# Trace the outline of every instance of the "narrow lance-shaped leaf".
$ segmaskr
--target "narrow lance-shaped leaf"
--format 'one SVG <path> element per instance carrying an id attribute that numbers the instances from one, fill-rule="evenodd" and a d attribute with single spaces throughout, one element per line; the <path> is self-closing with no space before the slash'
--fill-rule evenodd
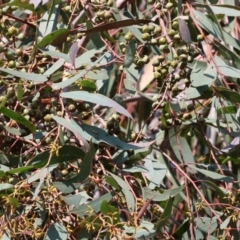
<path id="1" fill-rule="evenodd" d="M 178 19 L 179 23 L 179 29 L 182 40 L 186 43 L 189 44 L 191 43 L 191 38 L 189 29 L 184 19 Z"/>
<path id="2" fill-rule="evenodd" d="M 4 107 L 1 107 L 0 109 L 0 113 L 1 113 L 13 120 L 14 120 L 19 123 L 25 126 L 30 129 L 33 133 L 36 131 L 36 127 L 29 121 L 24 117 L 20 115 L 20 114 L 9 109 Z"/>
<path id="3" fill-rule="evenodd" d="M 57 222 L 53 224 L 52 224 L 48 230 L 46 235 L 45 240 L 50 240 L 54 239 L 58 240 L 56 239 L 66 240 L 68 236 L 68 233 L 65 227 L 62 223 L 58 222 Z"/>
<path id="4" fill-rule="evenodd" d="M 61 97 L 65 98 L 69 98 L 75 100 L 80 100 L 97 104 L 108 107 L 112 107 L 113 108 L 118 112 L 128 117 L 130 117 L 132 118 L 129 112 L 116 102 L 109 98 L 103 95 L 96 93 L 89 93 L 85 91 L 73 91 L 71 92 L 61 93 Z"/>
<path id="5" fill-rule="evenodd" d="M 70 34 L 70 30 L 68 29 L 59 29 L 55 31 L 51 33 L 50 33 L 44 37 L 43 38 L 38 44 L 38 47 L 44 47 L 50 44 L 56 46 L 65 41 L 69 34 Z"/>
<path id="6" fill-rule="evenodd" d="M 50 150 L 48 150 L 39 154 L 34 157 L 28 165 L 33 165 L 37 167 L 41 167 L 45 166 L 48 162 L 48 161 L 50 157 L 50 165 L 61 163 L 69 161 L 75 161 L 75 160 L 83 158 L 85 156 L 85 152 L 79 148 L 74 146 L 68 145 L 63 145 L 59 150 L 58 154 L 54 153 L 55 154 L 50 154 Z"/>
<path id="7" fill-rule="evenodd" d="M 90 143 L 90 149 L 83 159 L 82 163 L 81 164 L 80 172 L 75 176 L 72 178 L 66 180 L 66 182 L 72 182 L 70 183 L 77 182 L 81 182 L 85 181 L 88 177 L 91 171 L 92 167 L 92 163 L 95 155 L 95 151 L 94 147 L 92 143 Z"/>
<path id="8" fill-rule="evenodd" d="M 153 21 L 145 19 L 143 19 L 135 20 L 137 19 L 129 19 L 125 20 L 119 21 L 116 22 L 103 24 L 92 28 L 90 29 L 84 30 L 80 30 L 80 32 L 90 33 L 95 32 L 100 32 L 113 29 L 120 28 L 133 25 L 146 24 L 147 24 Z"/>
<path id="9" fill-rule="evenodd" d="M 44 82 L 48 80 L 47 77 L 40 74 L 31 73 L 27 73 L 14 70 L 6 68 L 0 68 L 0 71 L 2 71 L 14 76 L 28 80 L 29 80 L 40 83 L 40 82 Z"/>
<path id="10" fill-rule="evenodd" d="M 85 215 L 90 215 L 92 214 L 87 211 L 89 211 L 89 207 L 93 209 L 95 212 L 99 212 L 100 210 L 102 201 L 106 200 L 108 203 L 112 198 L 112 194 L 110 193 L 108 193 L 100 197 L 95 200 L 92 201 L 87 204 L 81 205 L 81 206 L 70 211 L 70 213 L 74 213 L 81 217 L 83 217 Z"/>
<path id="11" fill-rule="evenodd" d="M 124 62 L 123 66 L 127 68 L 130 67 L 134 60 L 135 55 L 136 51 L 136 44 L 134 39 L 132 39 L 128 44 L 126 48 L 126 54 L 125 52 Z"/>

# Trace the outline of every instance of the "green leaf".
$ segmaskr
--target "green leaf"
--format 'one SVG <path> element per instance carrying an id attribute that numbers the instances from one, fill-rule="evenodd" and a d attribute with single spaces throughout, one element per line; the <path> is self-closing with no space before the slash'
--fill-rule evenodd
<path id="1" fill-rule="evenodd" d="M 189 168 L 197 170 L 199 172 L 200 172 L 206 176 L 219 181 L 228 182 L 233 182 L 234 179 L 231 177 L 219 174 L 215 172 L 210 171 L 203 169 L 198 168 L 192 165 L 189 165 Z"/>
<path id="2" fill-rule="evenodd" d="M 23 72 L 10 69 L 6 68 L 1 68 L 0 66 L 0 71 L 2 71 L 14 76 L 24 79 L 25 79 L 39 83 L 40 83 L 44 82 L 48 80 L 46 76 L 40 74 L 28 73 Z"/>
<path id="3" fill-rule="evenodd" d="M 65 227 L 62 223 L 58 222 L 57 222 L 53 224 L 52 224 L 48 230 L 46 235 L 45 240 L 53 240 L 51 239 L 60 240 L 67 240 L 68 234 L 68 233 Z"/>
<path id="4" fill-rule="evenodd" d="M 48 12 L 48 17 L 47 21 L 46 28 L 48 28 L 49 22 L 52 20 L 54 22 L 57 22 L 59 7 L 58 4 L 61 2 L 58 0 L 52 0 L 51 3 L 51 5 Z M 53 14 L 54 13 L 55 13 L 55 17 L 54 15 L 52 19 L 51 19 L 51 18 Z M 53 30 L 55 30 L 54 28 Z"/>
<path id="5" fill-rule="evenodd" d="M 189 219 L 186 219 L 180 226 L 173 235 L 174 238 L 177 239 L 182 239 L 183 236 L 185 232 L 187 232 L 189 229 L 190 223 Z"/>
<path id="6" fill-rule="evenodd" d="M 101 204 L 101 206 L 100 210 L 103 214 L 110 215 L 111 213 L 115 213 L 118 212 L 117 208 L 114 208 L 116 207 L 110 205 L 106 200 L 103 200 Z"/>
<path id="7" fill-rule="evenodd" d="M 128 159 L 125 161 L 119 161 L 115 163 L 119 163 L 117 164 L 121 163 L 125 162 L 125 163 L 130 165 L 142 160 L 152 152 L 152 147 L 150 147 L 147 151 L 141 152 L 139 152 L 133 155 Z"/>
<path id="8" fill-rule="evenodd" d="M 216 89 L 220 95 L 221 96 L 230 101 L 233 103 L 240 103 L 240 94 L 236 92 L 230 90 L 224 87 L 217 87 Z"/>
<path id="9" fill-rule="evenodd" d="M 23 84 L 18 84 L 17 97 L 17 101 L 19 101 L 19 103 L 22 99 L 24 92 L 23 88 Z"/>
<path id="10" fill-rule="evenodd" d="M 130 212 L 134 212 L 135 208 L 135 203 L 133 195 L 129 189 L 129 188 L 125 181 L 118 176 L 110 172 L 107 173 L 110 174 L 115 180 L 122 189 L 122 191 L 125 196 L 128 208 Z"/>
<path id="11" fill-rule="evenodd" d="M 103 46 L 103 42 L 102 41 L 99 33 L 97 32 L 93 32 L 89 34 L 89 38 L 90 38 L 93 44 L 96 48 L 101 48 Z M 90 20 L 87 20 L 86 23 L 87 29 L 92 29 L 93 27 L 93 25 Z"/>
<path id="12" fill-rule="evenodd" d="M 90 141 L 90 149 L 86 154 L 83 159 L 82 163 L 81 164 L 80 172 L 75 176 L 63 182 L 72 182 L 70 183 L 77 182 L 83 182 L 87 179 L 91 172 L 92 167 L 92 163 L 94 159 L 95 155 L 95 150 L 93 145 Z"/>
<path id="13" fill-rule="evenodd" d="M 129 68 L 131 65 L 133 63 L 136 51 L 136 46 L 135 39 L 132 39 L 128 44 L 126 48 L 126 52 L 125 54 L 123 66 L 127 68 Z"/>
<path id="14" fill-rule="evenodd" d="M 106 182 L 112 186 L 114 188 L 118 190 L 120 190 L 120 188 L 116 181 L 113 177 L 107 176 L 105 176 L 105 178 Z"/>
<path id="15" fill-rule="evenodd" d="M 63 145 L 59 150 L 59 152 L 57 156 L 55 153 L 51 156 L 50 151 L 50 150 L 45 151 L 37 155 L 30 161 L 28 165 L 34 166 L 38 168 L 45 166 L 50 158 L 51 157 L 50 163 L 50 165 L 57 164 L 69 161 L 76 161 L 76 160 L 84 158 L 85 154 L 85 152 L 79 148 L 75 146 L 67 145 Z"/>
<path id="16" fill-rule="evenodd" d="M 227 106 L 217 109 L 217 111 L 218 115 L 231 114 L 236 114 L 237 112 L 237 107 L 232 105 L 233 106 Z"/>
<path id="17" fill-rule="evenodd" d="M 158 231 L 166 224 L 166 222 L 171 214 L 172 210 L 173 202 L 172 198 L 170 198 L 167 203 L 162 214 L 161 213 L 160 220 L 158 222 L 156 227 Z"/>
<path id="18" fill-rule="evenodd" d="M 179 29 L 182 40 L 186 43 L 189 44 L 192 42 L 190 32 L 188 27 L 185 21 L 185 20 L 180 18 L 179 20 L 178 18 L 179 25 Z"/>
<path id="19" fill-rule="evenodd" d="M 29 121 L 24 117 L 20 115 L 20 114 L 9 109 L 4 107 L 1 107 L 0 109 L 0 113 L 1 113 L 6 116 L 13 120 L 14 120 L 19 123 L 25 126 L 30 129 L 33 134 L 36 130 L 36 127 Z"/>
<path id="20" fill-rule="evenodd" d="M 19 160 L 19 156 L 16 156 L 4 153 L 5 152 L 0 151 L 0 164 L 1 164 L 11 167 L 16 167 L 18 164 Z"/>
<path id="21" fill-rule="evenodd" d="M 17 6 L 19 8 L 29 10 L 33 12 L 35 12 L 34 7 L 34 5 L 29 3 L 29 2 L 26 1 L 14 0 L 15 1 L 10 1 L 12 2 L 6 4 L 9 6 Z"/>
<path id="22" fill-rule="evenodd" d="M 38 44 L 38 47 L 44 47 L 51 44 L 51 45 L 56 46 L 65 41 L 69 34 L 70 34 L 70 30 L 68 29 L 59 29 L 55 31 L 54 31 L 51 33 L 50 33 L 44 37 L 42 39 Z"/>
<path id="23" fill-rule="evenodd" d="M 81 72 L 68 79 L 64 81 L 62 81 L 58 83 L 54 83 L 52 86 L 53 89 L 56 90 L 62 89 L 66 87 L 67 87 L 83 77 L 86 72 L 87 71 L 79 71 Z"/>
<path id="24" fill-rule="evenodd" d="M 7 198 L 9 205 L 14 206 L 12 207 L 17 207 L 21 206 L 21 205 L 17 198 L 13 197 L 9 197 L 11 196 L 7 197 Z"/>
<path id="25" fill-rule="evenodd" d="M 69 120 L 56 116 L 53 116 L 53 118 L 56 122 L 69 130 L 75 134 L 81 141 L 83 145 L 84 151 L 88 151 L 90 148 L 90 147 L 87 141 L 88 140 L 89 140 L 90 142 L 91 138 L 87 139 L 87 140 L 83 137 L 82 132 L 82 130 L 77 123 L 75 123 L 73 119 Z"/>
<path id="26" fill-rule="evenodd" d="M 145 187 L 143 188 L 144 190 L 144 194 L 146 199 L 152 199 L 154 201 L 165 201 L 169 199 L 171 197 L 173 197 L 180 193 L 183 190 L 184 186 L 180 186 L 182 187 L 173 188 L 168 190 L 166 190 L 162 193 L 161 193 L 158 191 L 153 191 L 149 188 Z"/>
<path id="27" fill-rule="evenodd" d="M 81 206 L 70 211 L 70 213 L 74 213 L 81 217 L 85 216 L 83 215 L 89 215 L 87 216 L 94 214 L 89 212 L 87 211 L 91 211 L 92 208 L 94 212 L 99 212 L 101 208 L 101 205 L 102 201 L 106 201 L 109 202 L 112 198 L 112 194 L 110 193 L 108 193 L 92 201 L 87 204 L 81 205 Z"/>
<path id="28" fill-rule="evenodd" d="M 100 32 L 112 29 L 120 28 L 133 25 L 146 24 L 147 24 L 151 22 L 151 20 L 143 19 L 126 19 L 128 20 L 124 20 L 110 23 L 102 24 L 98 26 L 85 30 L 81 30 L 80 32 L 92 33 L 93 32 Z"/>
<path id="29" fill-rule="evenodd" d="M 94 92 L 97 90 L 97 86 L 96 86 L 95 82 L 94 82 L 90 79 L 82 79 L 79 84 L 80 84 L 82 90 L 85 91 L 93 93 Z"/>
<path id="30" fill-rule="evenodd" d="M 20 173 L 20 174 L 28 171 L 29 170 L 33 169 L 35 167 L 33 166 L 26 166 L 22 167 L 16 168 L 6 171 L 6 173 L 11 174 L 13 174 Z"/>
<path id="31" fill-rule="evenodd" d="M 111 99 L 103 95 L 96 93 L 89 93 L 85 91 L 74 91 L 70 92 L 60 93 L 61 97 L 65 98 L 69 98 L 75 100 L 80 100 L 97 104 L 108 107 L 112 107 L 113 108 L 118 112 L 128 117 L 132 118 L 132 117 L 129 112 L 125 109 L 119 104 Z"/>

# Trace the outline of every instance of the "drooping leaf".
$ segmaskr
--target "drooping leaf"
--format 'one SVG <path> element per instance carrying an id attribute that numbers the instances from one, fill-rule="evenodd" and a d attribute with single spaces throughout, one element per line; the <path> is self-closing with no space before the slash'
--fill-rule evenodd
<path id="1" fill-rule="evenodd" d="M 133 195 L 131 191 L 130 191 L 128 186 L 124 180 L 118 176 L 112 173 L 108 172 L 115 180 L 121 188 L 123 193 L 125 196 L 128 208 L 130 212 L 133 212 L 135 209 L 135 203 Z"/>
<path id="2" fill-rule="evenodd" d="M 89 35 L 89 37 L 96 48 L 101 48 L 103 45 L 103 43 L 100 36 L 99 32 L 91 32 Z M 90 20 L 87 20 L 86 23 L 87 29 L 89 29 L 89 30 L 93 28 L 93 25 Z"/>
<path id="3" fill-rule="evenodd" d="M 217 109 L 217 113 L 220 115 L 229 114 L 235 114 L 237 113 L 237 109 L 235 105 L 234 107 L 233 105 L 231 106 L 227 106 Z"/>
<path id="4" fill-rule="evenodd" d="M 126 52 L 125 54 L 123 66 L 127 68 L 129 68 L 131 65 L 133 63 L 136 51 L 136 46 L 135 39 L 132 39 L 128 44 L 126 48 Z"/>
<path id="5" fill-rule="evenodd" d="M 145 159 L 145 164 L 144 166 L 149 170 L 149 174 L 147 176 L 150 181 L 149 186 L 147 186 L 151 189 L 155 189 L 155 187 L 158 187 L 164 178 L 167 172 L 167 167 L 163 164 L 161 164 L 158 160 L 152 159 L 151 158 L 151 157 L 149 157 Z M 163 157 L 161 156 L 161 154 L 159 158 Z"/>
<path id="6" fill-rule="evenodd" d="M 215 172 L 203 169 L 198 168 L 192 165 L 190 165 L 188 166 L 192 169 L 198 170 L 196 171 L 200 172 L 206 176 L 211 178 L 217 180 L 225 182 L 233 182 L 234 179 L 231 177 L 223 175 L 220 174 Z"/>
<path id="7" fill-rule="evenodd" d="M 112 29 L 120 28 L 133 25 L 146 24 L 150 23 L 151 21 L 152 20 L 142 19 L 126 19 L 128 20 L 124 20 L 110 23 L 102 24 L 98 26 L 85 30 L 80 30 L 80 32 L 90 33 L 95 32 L 100 32 Z"/>
<path id="8" fill-rule="evenodd" d="M 55 62 L 43 75 L 48 76 L 49 76 L 55 72 L 64 64 L 65 60 L 66 59 L 61 59 L 61 58 Z"/>
<path id="9" fill-rule="evenodd" d="M 10 69 L 6 68 L 0 68 L 0 71 L 2 71 L 14 76 L 24 79 L 25 79 L 35 82 L 40 83 L 44 82 L 48 80 L 46 76 L 39 74 L 31 73 L 27 73 L 23 72 Z"/>
<path id="10" fill-rule="evenodd" d="M 35 125 L 34 125 L 24 117 L 18 113 L 11 110 L 11 109 L 3 107 L 0 108 L 0 113 L 1 113 L 6 116 L 13 120 L 14 120 L 19 123 L 25 126 L 30 129 L 33 133 L 37 130 L 36 129 Z"/>
<path id="11" fill-rule="evenodd" d="M 216 14 L 223 14 L 227 16 L 239 16 L 240 14 L 240 8 L 237 6 L 228 5 L 224 4 L 220 4 L 218 5 L 210 5 L 211 8 L 215 15 Z"/>
<path id="12" fill-rule="evenodd" d="M 89 144 L 84 137 L 83 137 L 81 128 L 75 123 L 73 119 L 69 120 L 56 116 L 53 116 L 53 118 L 56 122 L 69 130 L 74 133 L 77 138 L 80 139 L 83 145 L 83 150 L 88 151 L 90 149 L 90 145 Z M 89 140 L 90 142 L 90 139 L 86 139 Z"/>
<path id="13" fill-rule="evenodd" d="M 182 40 L 186 43 L 189 44 L 192 42 L 191 39 L 190 32 L 188 27 L 184 19 L 178 19 L 179 23 L 179 29 Z"/>
<path id="14" fill-rule="evenodd" d="M 180 193 L 183 190 L 184 186 L 179 187 L 175 188 L 174 188 L 167 190 L 162 193 L 161 193 L 158 191 L 153 191 L 149 188 L 145 187 L 143 188 L 144 190 L 144 194 L 146 199 L 152 199 L 154 201 L 165 201 L 169 199 L 171 197 L 173 197 Z"/>
<path id="15" fill-rule="evenodd" d="M 94 147 L 92 143 L 90 143 L 90 149 L 86 154 L 83 159 L 81 165 L 80 172 L 75 176 L 71 178 L 66 180 L 66 182 L 72 182 L 70 183 L 77 182 L 82 182 L 86 180 L 90 174 L 92 167 L 92 163 L 95 156 L 95 151 Z"/>
<path id="16" fill-rule="evenodd" d="M 217 87 L 216 89 L 221 96 L 227 99 L 233 103 L 240 103 L 240 94 L 237 92 L 232 91 L 224 87 Z"/>
<path id="17" fill-rule="evenodd" d="M 167 202 L 167 203 L 162 214 L 161 215 L 156 227 L 158 231 L 159 230 L 160 230 L 161 227 L 163 227 L 166 221 L 166 219 L 167 221 L 172 212 L 173 201 L 171 197 Z"/>
<path id="18" fill-rule="evenodd" d="M 65 227 L 62 223 L 58 222 L 57 222 L 53 224 L 52 224 L 48 230 L 46 235 L 45 240 L 53 240 L 51 239 L 60 240 L 67 240 L 68 233 Z"/>
<path id="19" fill-rule="evenodd" d="M 64 29 L 59 29 L 50 33 L 44 37 L 42 39 L 38 44 L 38 47 L 46 47 L 46 46 L 51 44 L 51 45 L 55 46 L 59 45 L 66 40 L 69 34 L 70 34 L 70 30 L 68 29 L 66 29 L 62 28 Z"/>
<path id="20" fill-rule="evenodd" d="M 99 212 L 101 208 L 101 204 L 104 200 L 108 202 L 112 199 L 112 194 L 110 193 L 108 193 L 92 201 L 87 204 L 84 204 L 79 207 L 74 209 L 70 211 L 70 213 L 74 213 L 81 217 L 83 217 L 85 215 L 91 215 L 91 209 L 95 212 Z"/>
<path id="21" fill-rule="evenodd" d="M 0 191 L 8 189 L 12 189 L 15 187 L 11 184 L 7 183 L 0 183 Z"/>
<path id="22" fill-rule="evenodd" d="M 32 11 L 34 11 L 34 5 L 30 3 L 32 2 L 25 2 L 17 0 L 13 0 L 15 1 L 12 1 L 6 4 L 9 6 L 16 6 L 20 8 L 25 9 Z"/>
<path id="23" fill-rule="evenodd" d="M 82 185 L 82 183 L 78 183 L 62 182 L 53 182 L 53 186 L 55 186 L 58 190 L 64 194 L 68 194 L 75 191 L 77 189 Z"/>
<path id="24" fill-rule="evenodd" d="M 140 143 L 136 144 L 126 143 L 122 141 L 118 138 L 114 136 L 109 135 L 106 131 L 95 126 L 92 126 L 84 124 L 78 125 L 76 123 L 76 126 L 78 126 L 78 129 L 81 136 L 84 136 L 85 139 L 89 141 L 90 141 L 92 138 L 94 143 L 98 143 L 102 142 L 123 150 L 134 150 L 141 149 L 146 147 L 145 144 L 143 144 Z M 147 143 L 146 144 L 147 146 L 151 145 L 151 142 Z"/>
<path id="25" fill-rule="evenodd" d="M 206 234 L 210 234 L 217 228 L 218 224 L 218 221 L 216 217 L 211 218 L 205 217 L 200 217 L 195 219 L 195 223 L 197 227 L 196 232 L 196 239 L 201 240 L 199 239 L 203 239 L 208 235 Z"/>
<path id="26" fill-rule="evenodd" d="M 67 87 L 75 82 L 81 78 L 86 72 L 87 71 L 82 71 L 78 73 L 72 77 L 61 82 L 52 84 L 52 87 L 54 90 L 63 89 Z"/>
<path id="27" fill-rule="evenodd" d="M 75 160 L 84 158 L 85 154 L 85 152 L 79 148 L 75 146 L 68 145 L 64 145 L 59 149 L 59 153 L 57 155 L 56 153 L 50 154 L 50 150 L 45 151 L 37 155 L 30 161 L 28 165 L 30 165 L 34 166 L 38 168 L 45 166 L 48 162 L 50 159 L 50 165 L 57 164 L 69 161 L 77 161 Z"/>
<path id="28" fill-rule="evenodd" d="M 81 205 L 85 203 L 89 198 L 90 200 L 90 196 L 84 191 L 77 194 L 78 195 L 73 195 L 71 194 L 64 197 L 63 200 L 70 206 L 74 205 L 74 207 L 79 207 L 79 205 Z"/>
<path id="29" fill-rule="evenodd" d="M 192 152 L 189 146 L 189 145 L 184 137 L 182 137 L 176 133 L 174 128 L 171 128 L 169 132 L 169 138 L 172 150 L 179 161 L 185 164 L 195 164 L 195 160 L 192 154 Z"/>
<path id="30" fill-rule="evenodd" d="M 181 239 L 183 237 L 184 233 L 188 231 L 189 229 L 190 223 L 189 219 L 186 219 L 180 226 L 173 235 L 174 238 L 177 239 Z"/>
<path id="31" fill-rule="evenodd" d="M 20 174 L 28 171 L 34 168 L 33 166 L 25 166 L 23 167 L 15 168 L 7 171 L 8 174 L 13 174 L 20 173 Z"/>
<path id="32" fill-rule="evenodd" d="M 117 208 L 114 208 L 116 207 L 110 205 L 106 200 L 103 200 L 102 204 L 101 202 L 101 206 L 100 210 L 103 214 L 107 214 L 107 215 L 118 212 Z"/>
<path id="33" fill-rule="evenodd" d="M 129 112 L 120 105 L 111 99 L 107 97 L 97 93 L 89 93 L 85 91 L 73 91 L 71 92 L 61 93 L 61 97 L 65 98 L 69 98 L 75 100 L 80 100 L 93 103 L 103 105 L 101 106 L 111 107 L 115 109 L 118 112 L 125 115 L 126 116 L 132 118 Z"/>
<path id="34" fill-rule="evenodd" d="M 17 97 L 17 101 L 19 101 L 19 103 L 22 99 L 24 93 L 23 86 L 22 84 L 18 84 Z"/>

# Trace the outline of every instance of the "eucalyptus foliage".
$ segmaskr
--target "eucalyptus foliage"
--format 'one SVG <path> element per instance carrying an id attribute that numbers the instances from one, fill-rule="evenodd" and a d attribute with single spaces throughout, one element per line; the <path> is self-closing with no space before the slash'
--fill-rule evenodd
<path id="1" fill-rule="evenodd" d="M 0 182 L 0 237 L 5 240 L 10 239 L 150 239 L 239 239 L 240 223 L 239 157 L 240 133 L 239 105 L 240 101 L 240 39 L 240 7 L 232 0 L 215 1 L 111 0 L 62 1 L 58 0 L 0 1 Z"/>

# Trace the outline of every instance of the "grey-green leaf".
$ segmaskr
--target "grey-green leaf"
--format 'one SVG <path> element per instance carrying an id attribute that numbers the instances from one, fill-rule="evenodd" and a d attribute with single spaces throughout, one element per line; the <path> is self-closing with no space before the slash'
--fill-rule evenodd
<path id="1" fill-rule="evenodd" d="M 70 213 L 74 213 L 81 217 L 83 217 L 85 215 L 91 215 L 88 211 L 92 209 L 96 212 L 99 212 L 100 210 L 101 204 L 103 200 L 106 200 L 108 203 L 112 198 L 112 194 L 110 193 L 108 193 L 92 201 L 87 204 L 81 205 L 81 206 L 70 211 Z"/>
<path id="2" fill-rule="evenodd" d="M 112 107 L 113 108 L 118 112 L 128 117 L 132 118 L 131 114 L 119 104 L 111 99 L 103 95 L 96 93 L 91 93 L 84 91 L 71 91 L 73 92 L 69 92 L 61 93 L 61 97 L 65 98 L 69 98 L 75 100 L 80 100 L 97 104 L 108 107 Z"/>
<path id="3" fill-rule="evenodd" d="M 55 222 L 57 223 L 52 224 L 49 229 L 48 228 L 47 234 L 45 238 L 45 240 L 66 240 L 68 235 L 68 233 L 65 227 L 62 223 L 58 222 Z"/>
<path id="4" fill-rule="evenodd" d="M 39 74 L 31 73 L 27 73 L 14 70 L 6 68 L 0 68 L 0 71 L 2 71 L 11 75 L 21 78 L 25 79 L 39 83 L 40 83 L 44 82 L 48 80 L 46 76 Z"/>
<path id="5" fill-rule="evenodd" d="M 125 52 L 124 62 L 123 66 L 127 68 L 130 67 L 134 60 L 135 55 L 136 51 L 136 46 L 135 39 L 132 39 L 129 43 L 126 48 L 126 54 Z"/>

